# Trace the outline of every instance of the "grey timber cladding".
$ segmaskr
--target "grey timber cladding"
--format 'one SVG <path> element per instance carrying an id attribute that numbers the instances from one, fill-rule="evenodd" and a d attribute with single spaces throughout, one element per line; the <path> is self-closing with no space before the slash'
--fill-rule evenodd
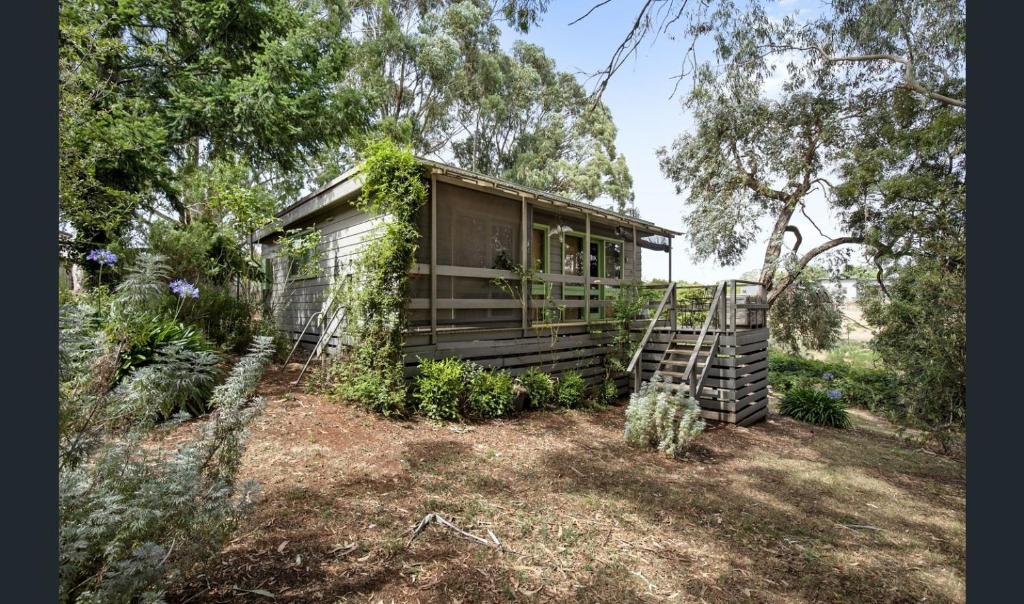
<path id="1" fill-rule="evenodd" d="M 310 225 L 321 232 L 321 241 L 318 247 L 320 277 L 298 279 L 288 277 L 288 261 L 278 255 L 278 245 L 271 240 L 263 244 L 263 257 L 269 259 L 272 266 L 271 297 L 272 306 L 276 309 L 280 327 L 289 337 L 296 338 L 310 318 L 323 307 L 328 285 L 352 272 L 353 265 L 361 252 L 374 237 L 374 227 L 382 223 L 386 218 L 372 216 L 345 203 L 333 208 L 328 214 L 292 225 L 292 229 Z M 321 333 L 315 321 L 302 340 L 307 343 L 315 344 Z"/>

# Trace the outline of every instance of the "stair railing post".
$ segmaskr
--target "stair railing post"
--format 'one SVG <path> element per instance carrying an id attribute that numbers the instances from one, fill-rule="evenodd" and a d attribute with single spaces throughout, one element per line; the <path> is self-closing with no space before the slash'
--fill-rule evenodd
<path id="1" fill-rule="evenodd" d="M 737 317 L 738 295 L 738 288 L 736 280 L 732 280 L 732 333 L 736 333 L 738 330 Z"/>
<path id="2" fill-rule="evenodd" d="M 726 308 L 727 291 L 722 293 L 725 294 L 719 297 L 717 310 L 718 318 L 718 327 L 720 331 L 727 327 Z"/>
<path id="3" fill-rule="evenodd" d="M 670 323 L 672 334 L 674 335 L 677 329 L 677 298 L 676 283 L 674 282 L 669 284 L 672 291 L 671 296 L 670 319 Z"/>

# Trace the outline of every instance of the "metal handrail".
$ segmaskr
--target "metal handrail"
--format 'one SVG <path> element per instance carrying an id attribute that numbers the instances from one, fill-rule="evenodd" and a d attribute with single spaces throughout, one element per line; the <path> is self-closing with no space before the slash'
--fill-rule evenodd
<path id="1" fill-rule="evenodd" d="M 692 386 L 691 374 L 696 364 L 697 357 L 709 330 L 711 322 L 716 313 L 714 309 L 719 305 L 725 282 L 719 282 L 709 308 L 708 313 L 697 340 L 696 341 L 691 356 L 685 369 L 683 377 L 684 381 L 691 381 Z"/>
<path id="2" fill-rule="evenodd" d="M 283 371 L 300 344 L 308 328 L 317 317 L 323 314 L 323 310 L 315 312 L 311 315 L 297 339 L 291 351 L 285 360 L 281 367 L 281 371 Z"/>
<path id="3" fill-rule="evenodd" d="M 627 373 L 634 371 L 642 355 L 644 349 L 654 329 L 656 324 L 669 301 L 675 295 L 676 285 L 673 281 L 666 287 L 666 291 L 653 316 L 644 335 L 640 341 L 638 346 L 627 368 Z"/>
<path id="4" fill-rule="evenodd" d="M 301 370 L 299 375 L 291 384 L 298 386 L 302 378 L 313 358 L 323 354 L 323 348 L 326 346 L 333 334 L 330 326 L 334 324 L 335 319 L 343 319 L 347 313 L 347 307 L 342 306 L 338 306 L 322 332 L 313 350 Z"/>

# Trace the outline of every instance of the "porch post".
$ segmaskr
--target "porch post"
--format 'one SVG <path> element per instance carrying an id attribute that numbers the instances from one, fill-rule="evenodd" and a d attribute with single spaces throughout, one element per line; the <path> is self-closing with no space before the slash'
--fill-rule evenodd
<path id="1" fill-rule="evenodd" d="M 677 324 L 677 294 L 673 292 L 670 309 L 670 324 L 673 334 L 676 330 Z M 670 236 L 668 246 L 668 279 L 670 288 L 673 284 L 672 265 L 672 239 Z"/>
<path id="2" fill-rule="evenodd" d="M 585 234 L 584 249 L 582 254 L 584 277 L 585 277 L 584 290 L 585 305 L 584 309 L 586 322 L 589 324 L 591 320 L 590 313 L 590 257 L 591 229 L 590 216 L 589 213 L 585 215 Z"/>
<path id="3" fill-rule="evenodd" d="M 526 197 L 521 195 L 521 266 L 524 272 L 521 278 L 522 314 L 522 325 L 523 337 L 526 337 L 529 326 L 529 308 L 530 292 L 528 291 L 529 283 L 526 277 L 526 271 L 533 269 L 529 265 L 529 258 L 528 247 L 530 231 L 528 223 L 528 209 Z"/>
<path id="4" fill-rule="evenodd" d="M 430 219 L 430 334 L 430 344 L 437 344 L 437 239 L 436 235 L 437 225 L 437 198 L 436 187 L 437 183 L 435 174 L 431 171 L 431 180 Z"/>
<path id="5" fill-rule="evenodd" d="M 635 226 L 632 227 L 633 249 L 633 280 L 639 285 L 641 281 L 641 276 L 639 268 L 639 250 L 637 234 L 637 230 Z"/>

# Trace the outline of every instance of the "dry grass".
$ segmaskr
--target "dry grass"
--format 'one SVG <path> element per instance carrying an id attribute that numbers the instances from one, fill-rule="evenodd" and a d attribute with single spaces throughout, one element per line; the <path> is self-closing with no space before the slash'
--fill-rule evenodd
<path id="1" fill-rule="evenodd" d="M 688 460 L 673 460 L 623 444 L 623 407 L 597 412 L 546 412 L 470 426 L 390 421 L 311 395 L 292 392 L 286 381 L 294 377 L 274 368 L 261 389 L 269 405 L 254 427 L 242 474 L 262 484 L 263 496 L 228 547 L 171 597 L 171 601 L 212 602 L 235 601 L 275 601 L 430 602 L 547 601 L 576 602 L 706 601 L 713 602 L 837 602 L 963 601 L 965 597 L 964 467 L 962 463 L 905 447 L 882 421 L 857 410 L 851 431 L 814 428 L 776 415 L 750 429 L 723 427 L 708 431 Z M 408 530 L 428 512 L 438 512 L 470 532 L 486 537 L 488 529 L 517 554 L 495 551 L 432 525 L 407 548 Z"/>

